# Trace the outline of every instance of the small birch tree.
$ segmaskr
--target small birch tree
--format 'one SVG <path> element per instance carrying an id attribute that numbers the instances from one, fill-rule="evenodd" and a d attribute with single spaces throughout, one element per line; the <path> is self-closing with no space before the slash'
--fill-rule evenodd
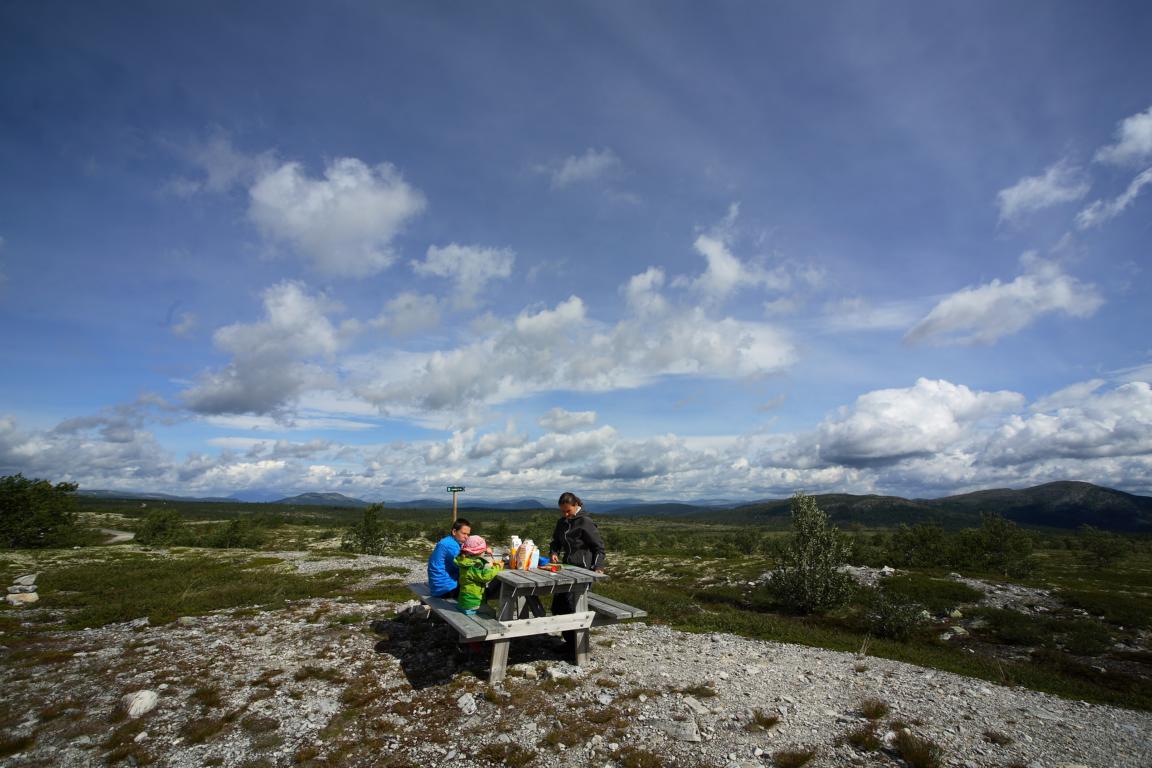
<path id="1" fill-rule="evenodd" d="M 814 498 L 798 492 L 791 501 L 793 535 L 781 554 L 778 565 L 769 584 L 770 590 L 778 603 L 790 610 L 801 613 L 817 613 L 843 604 L 850 596 L 852 585 L 851 577 L 840 569 L 848 561 L 849 543 L 836 527 L 829 524 L 827 516 L 819 507 Z"/>

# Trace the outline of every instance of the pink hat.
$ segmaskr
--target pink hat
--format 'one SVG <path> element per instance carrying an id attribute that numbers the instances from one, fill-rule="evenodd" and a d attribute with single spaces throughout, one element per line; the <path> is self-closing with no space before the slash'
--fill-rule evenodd
<path id="1" fill-rule="evenodd" d="M 468 554 L 478 555 L 485 552 L 487 548 L 487 544 L 483 538 L 477 535 L 471 535 L 466 540 L 462 546 L 462 551 Z"/>

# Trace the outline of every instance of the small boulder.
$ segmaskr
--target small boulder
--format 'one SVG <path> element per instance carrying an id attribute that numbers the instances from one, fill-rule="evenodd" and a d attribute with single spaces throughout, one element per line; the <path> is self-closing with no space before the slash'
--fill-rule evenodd
<path id="1" fill-rule="evenodd" d="M 703 740 L 696 722 L 693 718 L 683 721 L 668 721 L 656 723 L 656 726 L 670 737 L 678 741 L 695 743 Z"/>
<path id="2" fill-rule="evenodd" d="M 6 601 L 11 605 L 16 606 L 24 604 L 29 604 L 38 602 L 39 598 L 38 594 L 34 592 L 29 593 L 9 594 L 5 596 Z"/>
<path id="3" fill-rule="evenodd" d="M 131 718 L 136 718 L 149 712 L 156 707 L 158 700 L 158 694 L 150 690 L 142 690 L 124 695 L 120 701 L 120 708 Z"/>
<path id="4" fill-rule="evenodd" d="M 472 694 L 466 692 L 457 698 L 456 702 L 459 709 L 466 715 L 473 715 L 477 710 L 477 704 Z"/>

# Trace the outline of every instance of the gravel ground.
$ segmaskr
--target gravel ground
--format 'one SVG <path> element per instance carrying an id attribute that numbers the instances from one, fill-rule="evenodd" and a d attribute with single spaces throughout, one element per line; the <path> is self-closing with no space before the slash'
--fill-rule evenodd
<path id="1" fill-rule="evenodd" d="M 437 622 L 394 619 L 397 604 L 314 598 L 275 611 L 233 610 L 154 627 L 140 621 L 77 632 L 46 633 L 36 647 L 5 652 L 0 671 L 0 766 L 90 766 L 150 764 L 173 767 L 514 765 L 585 766 L 768 766 L 781 751 L 815 750 L 810 766 L 898 766 L 900 750 L 937 745 L 943 766 L 981 768 L 1152 767 L 1152 714 L 1072 701 L 882 659 L 716 634 L 694 635 L 640 622 L 594 630 L 591 663 L 579 668 L 564 662 L 558 638 L 544 637 L 514 641 L 508 680 L 492 688 L 486 682 L 486 654 L 456 644 L 454 634 Z M 423 564 L 406 558 L 307 560 L 301 555 L 292 564 L 305 573 L 330 568 L 405 566 L 411 579 L 422 579 Z"/>

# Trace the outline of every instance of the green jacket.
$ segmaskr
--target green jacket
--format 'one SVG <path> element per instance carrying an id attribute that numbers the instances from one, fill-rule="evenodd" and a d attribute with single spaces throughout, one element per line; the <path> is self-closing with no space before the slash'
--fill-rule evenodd
<path id="1" fill-rule="evenodd" d="M 500 565 L 491 565 L 479 556 L 462 553 L 453 560 L 459 569 L 459 594 L 457 599 L 458 607 L 462 610 L 477 608 L 484 600 L 485 586 L 494 579 L 501 569 Z"/>

